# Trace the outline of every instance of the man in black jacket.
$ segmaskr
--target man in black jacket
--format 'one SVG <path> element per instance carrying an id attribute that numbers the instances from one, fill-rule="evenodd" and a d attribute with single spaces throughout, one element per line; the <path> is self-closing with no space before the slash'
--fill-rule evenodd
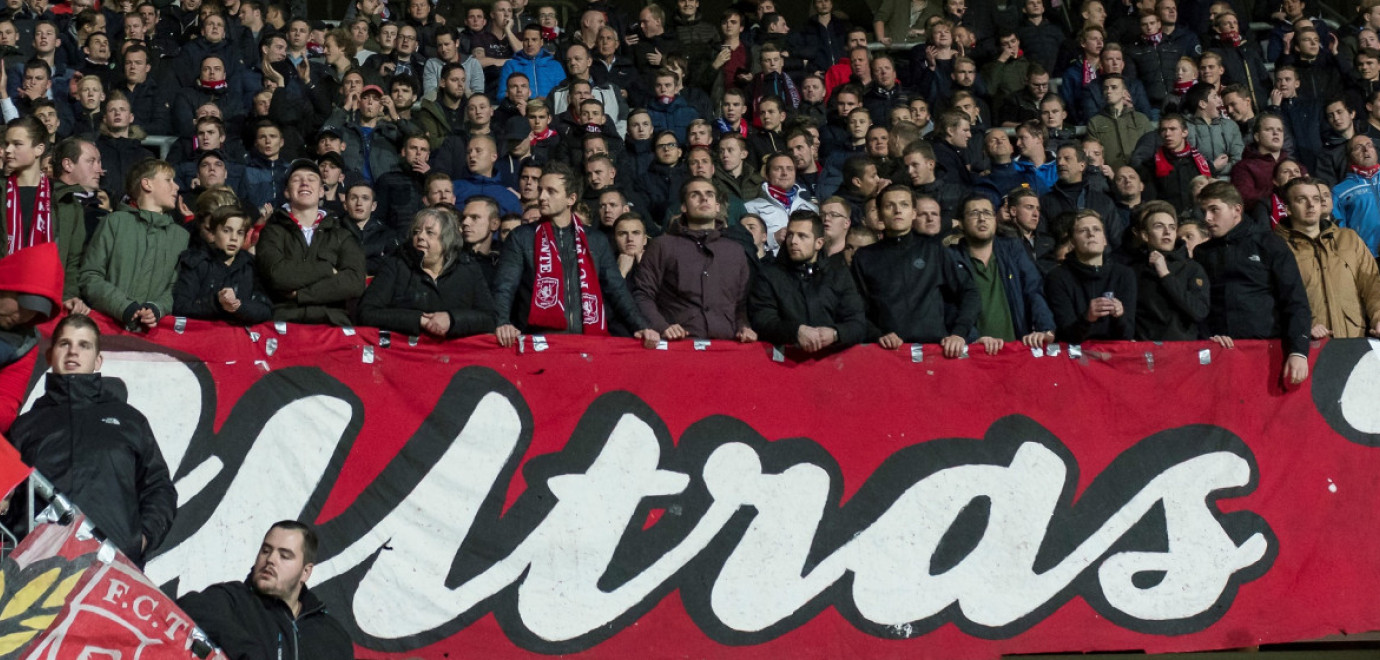
<path id="1" fill-rule="evenodd" d="M 1112 199 L 1102 192 L 1092 187 L 1085 178 L 1087 159 L 1081 148 L 1071 144 L 1060 147 L 1056 156 L 1058 179 L 1053 187 L 1040 200 L 1041 214 L 1049 223 L 1066 213 L 1075 213 L 1083 209 L 1096 210 L 1106 225 L 1106 236 L 1110 249 L 1114 251 L 1119 250 L 1127 225 L 1121 218 Z"/>
<path id="2" fill-rule="evenodd" d="M 1210 298 L 1206 274 L 1202 267 L 1189 256 L 1186 246 L 1178 237 L 1177 213 L 1171 204 L 1161 200 L 1146 202 L 1138 214 L 1137 231 L 1147 249 L 1137 252 L 1131 266 L 1137 276 L 1137 298 L 1135 340 L 1178 341 L 1200 339 L 1200 328 L 1209 311 Z"/>
<path id="3" fill-rule="evenodd" d="M 763 341 L 783 345 L 795 345 L 807 353 L 814 353 L 832 346 L 843 348 L 860 343 L 865 339 L 867 326 L 863 301 L 841 261 L 820 257 L 825 242 L 823 221 L 815 212 L 804 209 L 794 212 L 787 224 L 784 245 L 786 257 L 760 270 L 749 297 L 748 307 L 753 328 Z"/>
<path id="4" fill-rule="evenodd" d="M 973 334 L 981 305 L 981 299 L 968 271 L 944 246 L 940 238 L 914 234 L 913 227 L 919 200 L 908 186 L 892 184 L 879 195 L 879 214 L 885 226 L 885 238 L 876 244 L 859 249 L 853 258 L 853 270 L 868 311 L 869 335 L 887 349 L 897 349 L 905 342 L 941 343 L 946 357 L 959 358 L 969 338 L 976 339 Z"/>
<path id="5" fill-rule="evenodd" d="M 28 412 L 18 417 L 8 437 L 25 463 L 37 469 L 74 502 L 99 530 L 134 563 L 141 565 L 145 553 L 157 547 L 170 529 L 176 509 L 176 493 L 165 461 L 145 416 L 124 401 L 124 385 L 117 379 L 101 377 L 100 330 L 89 317 L 75 313 L 63 319 L 55 328 L 47 358 L 54 372 L 46 378 L 46 392 Z"/>
<path id="6" fill-rule="evenodd" d="M 1197 195 L 1211 239 L 1196 248 L 1192 257 L 1203 266 L 1209 280 L 1211 304 L 1206 323 L 1213 340 L 1228 348 L 1232 347 L 1234 338 L 1263 339 L 1283 338 L 1288 356 L 1283 369 L 1284 383 L 1297 386 L 1307 379 L 1309 371 L 1307 359 L 1310 346 L 1311 314 L 1306 291 L 1295 258 L 1285 242 L 1267 228 L 1242 221 L 1244 203 L 1240 192 L 1227 181 L 1213 181 Z"/>
<path id="7" fill-rule="evenodd" d="M 224 582 L 184 596 L 177 602 L 228 656 L 234 658 L 258 658 L 344 660 L 354 657 L 352 644 L 343 626 L 330 616 L 324 604 L 305 584 L 313 570 L 318 547 L 317 535 L 309 526 L 297 521 L 289 520 L 275 523 L 266 534 L 249 575 L 244 582 Z"/>

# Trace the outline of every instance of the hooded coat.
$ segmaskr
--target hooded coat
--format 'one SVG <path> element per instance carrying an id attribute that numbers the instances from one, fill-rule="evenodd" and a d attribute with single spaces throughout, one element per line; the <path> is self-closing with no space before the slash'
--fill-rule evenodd
<path id="1" fill-rule="evenodd" d="M 221 321 L 242 325 L 251 325 L 268 321 L 272 316 L 272 303 L 259 284 L 254 271 L 254 256 L 242 250 L 237 252 L 230 264 L 226 265 L 227 255 L 223 250 L 199 240 L 179 257 L 178 277 L 174 290 L 173 314 L 192 318 Z M 241 304 L 235 312 L 229 312 L 219 303 L 219 292 L 226 288 L 232 289 Z"/>
<path id="2" fill-rule="evenodd" d="M 513 73 L 521 73 L 527 76 L 531 92 L 530 98 L 544 98 L 565 79 L 566 75 L 563 67 L 553 55 L 544 49 L 540 49 L 535 56 L 529 56 L 523 51 L 518 52 L 502 67 L 499 77 L 497 98 L 501 101 L 506 98 L 506 82 Z"/>
<path id="3" fill-rule="evenodd" d="M 1315 238 L 1295 229 L 1286 219 L 1274 228 L 1274 233 L 1283 239 L 1295 256 L 1307 295 L 1314 325 L 1322 325 L 1330 330 L 1333 338 L 1363 338 L 1380 320 L 1380 271 L 1373 256 L 1357 233 L 1324 220 L 1319 229 L 1319 236 Z"/>
<path id="4" fill-rule="evenodd" d="M 358 241 L 340 220 L 328 214 L 316 225 L 310 244 L 299 225 L 285 209 L 279 209 L 272 214 L 262 231 L 256 249 L 256 266 L 263 283 L 274 303 L 274 319 L 281 321 L 351 325 L 345 307 L 364 292 L 366 271 L 365 257 Z"/>
<path id="5" fill-rule="evenodd" d="M 108 315 L 127 325 L 132 321 L 134 312 L 145 304 L 153 304 L 159 317 L 168 314 L 173 306 L 173 290 L 177 275 L 176 265 L 181 254 L 188 246 L 188 233 L 168 215 L 126 207 L 107 216 L 98 226 L 87 247 L 80 276 L 82 296 L 91 307 Z"/>
<path id="6" fill-rule="evenodd" d="M 361 299 L 358 314 L 360 324 L 415 336 L 422 335 L 421 318 L 424 313 L 446 312 L 450 322 L 446 338 L 451 339 L 493 332 L 495 327 L 493 301 L 480 265 L 466 251 L 454 257 L 436 279 L 422 269 L 419 251 L 409 248 L 399 250 L 386 260 Z"/>
<path id="7" fill-rule="evenodd" d="M 144 553 L 158 547 L 173 523 L 177 497 L 168 468 L 146 418 L 126 402 L 124 387 L 119 380 L 95 374 L 46 375 L 46 393 L 34 404 L 33 408 L 15 421 L 8 437 L 26 464 L 33 466 L 52 482 L 57 490 L 67 495 L 107 537 L 136 564 L 141 564 Z"/>
<path id="8" fill-rule="evenodd" d="M 38 314 L 26 325 L 0 330 L 0 432 L 7 431 L 24 400 L 38 352 L 34 350 L 39 345 L 40 335 L 36 326 L 52 318 L 60 312 L 63 299 L 64 277 L 63 268 L 58 256 L 58 246 L 52 243 L 45 243 L 21 250 L 0 260 L 0 290 L 38 296 L 49 302 L 52 310 L 49 314 Z"/>
<path id="9" fill-rule="evenodd" d="M 653 329 L 660 333 L 671 325 L 680 325 L 691 337 L 709 339 L 734 339 L 738 330 L 748 326 L 746 306 L 751 271 L 746 255 L 738 244 L 722 235 L 721 227 L 711 230 L 689 230 L 679 219 L 670 224 L 666 233 L 648 245 L 631 285 L 634 298 Z"/>

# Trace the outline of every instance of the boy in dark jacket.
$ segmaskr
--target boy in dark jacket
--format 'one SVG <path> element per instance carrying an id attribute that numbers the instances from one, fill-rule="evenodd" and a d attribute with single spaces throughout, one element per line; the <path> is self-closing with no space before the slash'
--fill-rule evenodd
<path id="1" fill-rule="evenodd" d="M 1056 338 L 1076 344 L 1089 339 L 1128 340 L 1133 338 L 1135 326 L 1136 292 L 1135 276 L 1128 267 L 1103 259 L 1108 246 L 1104 221 L 1095 211 L 1085 210 L 1078 214 L 1073 224 L 1072 237 L 1074 248 L 1062 264 L 1049 273 L 1046 283 L 1046 295 L 1056 323 Z"/>
<path id="2" fill-rule="evenodd" d="M 241 250 L 251 221 L 240 207 L 226 206 L 213 211 L 207 224 L 214 240 L 210 245 L 193 238 L 193 245 L 179 258 L 179 275 L 174 290 L 173 314 L 206 320 L 218 320 L 247 325 L 264 322 L 272 318 L 272 304 L 259 285 L 254 272 L 254 256 Z"/>
<path id="3" fill-rule="evenodd" d="M 1158 200 L 1145 203 L 1138 216 L 1137 231 L 1148 249 L 1132 266 L 1137 276 L 1137 299 L 1135 336 L 1136 340 L 1175 341 L 1200 339 L 1200 326 L 1208 314 L 1210 299 L 1206 273 L 1200 265 L 1189 257 L 1185 244 L 1178 239 L 1178 226 L 1175 209 L 1168 202 Z"/>

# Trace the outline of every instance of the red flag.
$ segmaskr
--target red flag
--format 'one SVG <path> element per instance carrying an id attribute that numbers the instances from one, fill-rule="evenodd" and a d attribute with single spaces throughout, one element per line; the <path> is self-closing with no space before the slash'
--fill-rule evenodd
<path id="1" fill-rule="evenodd" d="M 7 440 L 0 436 L 0 492 L 7 494 L 18 485 L 22 483 L 32 473 L 32 468 L 23 463 L 18 452 Z"/>

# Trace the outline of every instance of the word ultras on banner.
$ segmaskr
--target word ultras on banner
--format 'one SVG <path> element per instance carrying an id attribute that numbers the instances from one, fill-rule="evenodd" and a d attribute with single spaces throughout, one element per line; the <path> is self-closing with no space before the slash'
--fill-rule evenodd
<path id="1" fill-rule="evenodd" d="M 890 456 L 842 506 L 843 474 L 831 453 L 810 439 L 767 440 L 742 421 L 722 416 L 703 418 L 674 442 L 655 411 L 627 391 L 604 394 L 590 405 L 562 451 L 527 458 L 533 415 L 517 388 L 489 368 L 468 366 L 456 372 L 428 418 L 347 509 L 320 525 L 324 550 L 312 579 L 360 644 L 381 651 L 408 651 L 451 637 L 491 612 L 514 644 L 539 652 L 571 652 L 592 647 L 636 621 L 674 591 L 703 634 L 724 644 L 752 644 L 783 635 L 831 607 L 866 634 L 887 638 L 917 637 L 951 621 L 972 636 L 1002 639 L 1026 630 L 1077 596 L 1118 626 L 1140 632 L 1175 635 L 1201 630 L 1224 615 L 1241 585 L 1266 573 L 1277 552 L 1276 538 L 1259 514 L 1218 510 L 1216 500 L 1251 493 L 1259 474 L 1247 444 L 1219 427 L 1200 425 L 1165 430 L 1129 447 L 1079 493 L 1078 463 L 1064 444 L 1030 419 L 1012 415 L 996 421 L 982 439 L 938 439 L 903 448 Z M 332 489 L 362 424 L 363 404 L 349 388 L 315 367 L 292 367 L 265 374 L 241 397 L 218 433 L 169 418 L 165 451 L 179 481 L 180 514 L 164 550 L 148 566 L 149 577 L 179 594 L 243 576 L 245 552 L 272 521 L 290 517 L 315 518 Z M 161 392 L 194 392 L 209 378 L 199 363 L 123 362 L 128 382 L 162 382 Z M 195 413 L 199 402 L 164 399 L 151 404 L 173 417 Z M 519 464 L 527 489 L 511 503 L 504 499 Z M 215 406 L 203 384 L 201 406 Z"/>

